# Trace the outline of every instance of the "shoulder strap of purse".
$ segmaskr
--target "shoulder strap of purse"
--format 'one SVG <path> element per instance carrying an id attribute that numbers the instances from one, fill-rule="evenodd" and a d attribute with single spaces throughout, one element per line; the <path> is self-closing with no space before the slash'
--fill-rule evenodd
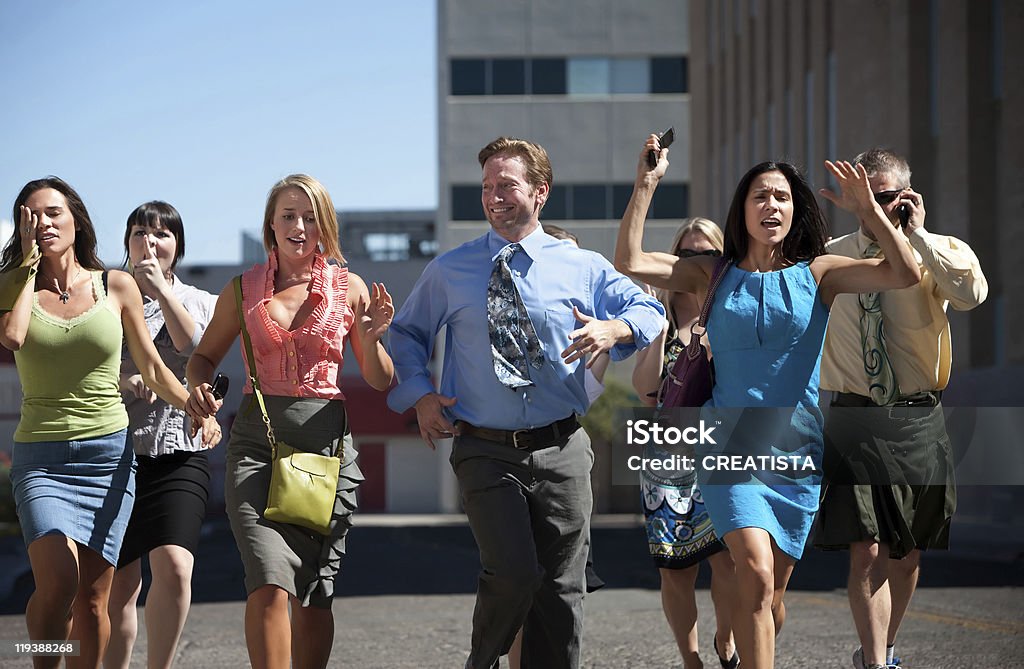
<path id="1" fill-rule="evenodd" d="M 263 420 L 267 427 L 267 436 L 272 449 L 272 457 L 276 459 L 276 439 L 273 432 L 260 387 L 251 341 L 245 322 L 243 304 L 243 298 L 241 282 L 241 275 L 237 275 L 233 280 L 237 312 L 248 365 L 250 381 L 262 414 Z"/>
<path id="2" fill-rule="evenodd" d="M 715 294 L 730 265 L 732 264 L 732 260 L 723 257 L 717 261 L 701 311 L 698 321 L 696 325 L 705 329 Z"/>

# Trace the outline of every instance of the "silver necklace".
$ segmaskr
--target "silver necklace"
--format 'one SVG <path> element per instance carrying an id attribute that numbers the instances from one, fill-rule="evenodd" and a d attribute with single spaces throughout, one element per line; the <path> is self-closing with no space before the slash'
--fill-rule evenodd
<path id="1" fill-rule="evenodd" d="M 82 270 L 82 266 L 79 266 L 78 270 L 65 289 L 60 289 L 59 281 L 55 276 L 54 279 L 55 285 L 59 294 L 59 299 L 63 304 L 67 304 L 70 298 L 71 287 L 78 278 Z"/>

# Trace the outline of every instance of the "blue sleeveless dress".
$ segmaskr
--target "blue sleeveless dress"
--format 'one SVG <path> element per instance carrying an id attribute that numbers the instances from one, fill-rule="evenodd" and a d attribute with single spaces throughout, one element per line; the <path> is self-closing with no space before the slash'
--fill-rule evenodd
<path id="1" fill-rule="evenodd" d="M 719 537 L 736 528 L 763 527 L 783 552 L 799 560 L 819 502 L 823 418 L 818 406 L 819 365 L 828 316 L 807 261 L 776 272 L 750 273 L 733 265 L 718 288 L 709 317 L 708 336 L 717 372 L 713 395 L 703 411 L 706 420 L 717 426 L 716 445 L 696 445 L 697 455 L 768 456 L 799 459 L 806 467 L 781 471 L 777 468 L 752 470 L 700 471 L 700 483 L 706 507 Z M 813 472 L 805 465 L 813 460 Z"/>

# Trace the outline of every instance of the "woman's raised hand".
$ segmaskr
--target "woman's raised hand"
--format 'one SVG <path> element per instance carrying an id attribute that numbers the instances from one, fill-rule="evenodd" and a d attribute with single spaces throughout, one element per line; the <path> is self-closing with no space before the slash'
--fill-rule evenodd
<path id="1" fill-rule="evenodd" d="M 847 161 L 825 161 L 826 168 L 831 172 L 836 179 L 840 189 L 839 195 L 826 188 L 818 189 L 821 195 L 842 209 L 856 213 L 864 213 L 874 209 L 875 204 L 867 173 L 863 165 L 853 165 Z"/>
<path id="2" fill-rule="evenodd" d="M 638 181 L 649 177 L 659 181 L 665 174 L 669 165 L 668 156 L 669 149 L 665 148 L 661 148 L 660 139 L 657 134 L 652 133 L 648 137 L 641 152 L 637 169 L 637 173 Z M 652 150 L 658 157 L 656 165 L 652 168 L 647 160 Z"/>
<path id="3" fill-rule="evenodd" d="M 378 341 L 383 337 L 392 322 L 395 312 L 392 298 L 382 283 L 372 283 L 371 292 L 362 323 L 364 335 Z"/>

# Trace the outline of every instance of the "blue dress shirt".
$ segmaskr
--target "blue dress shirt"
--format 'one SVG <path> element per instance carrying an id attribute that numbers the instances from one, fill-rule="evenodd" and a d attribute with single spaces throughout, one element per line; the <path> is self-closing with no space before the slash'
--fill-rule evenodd
<path id="1" fill-rule="evenodd" d="M 662 304 L 615 270 L 604 257 L 548 235 L 539 227 L 519 243 L 524 250 L 514 254 L 508 265 L 541 341 L 545 362 L 541 369 L 529 368 L 534 385 L 511 390 L 500 383 L 494 374 L 486 311 L 487 285 L 498 252 L 510 243 L 493 231 L 435 258 L 424 271 L 390 327 L 389 348 L 400 384 L 388 396 L 389 407 L 400 413 L 410 408 L 424 395 L 435 391 L 428 369 L 435 338 L 441 327 L 447 325 L 440 393 L 458 399 L 447 417 L 483 427 L 511 430 L 544 426 L 574 413 L 584 415 L 589 405 L 585 384 L 585 366 L 581 361 L 566 365 L 559 354 L 572 343 L 568 333 L 582 326 L 573 316 L 573 307 L 600 320 L 622 319 L 633 332 L 634 343 L 617 345 L 609 352 L 614 360 L 623 359 L 646 346 L 661 333 L 665 313 Z"/>

